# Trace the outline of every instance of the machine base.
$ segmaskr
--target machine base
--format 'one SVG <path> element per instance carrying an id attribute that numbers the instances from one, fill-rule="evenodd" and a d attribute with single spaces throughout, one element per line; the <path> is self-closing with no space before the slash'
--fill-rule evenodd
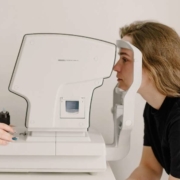
<path id="1" fill-rule="evenodd" d="M 0 146 L 0 172 L 100 172 L 106 170 L 106 147 L 104 141 L 102 137 L 99 133 L 95 132 L 88 132 L 89 137 L 91 141 L 83 142 L 67 142 L 61 141 L 61 138 L 55 136 L 55 141 L 41 142 L 32 142 L 26 141 L 27 138 L 22 137 L 18 137 L 18 140 L 15 142 L 13 142 L 6 146 Z"/>

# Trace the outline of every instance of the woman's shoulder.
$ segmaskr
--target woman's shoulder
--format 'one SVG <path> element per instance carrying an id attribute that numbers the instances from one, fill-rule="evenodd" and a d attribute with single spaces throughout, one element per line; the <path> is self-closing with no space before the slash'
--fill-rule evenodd
<path id="1" fill-rule="evenodd" d="M 163 118 L 168 124 L 173 122 L 178 121 L 180 122 L 180 97 L 166 97 L 159 110 L 155 109 L 150 105 L 151 104 L 146 103 L 144 108 L 144 112 L 143 114 L 144 118 L 149 119 L 155 118 L 157 119 L 161 119 Z"/>
<path id="2" fill-rule="evenodd" d="M 168 117 L 169 126 L 171 127 L 172 125 L 176 125 L 180 126 L 180 97 L 175 97 L 177 98 L 170 98 L 170 102 L 169 100 L 170 103 Z"/>
<path id="3" fill-rule="evenodd" d="M 171 111 L 171 115 L 173 115 L 175 112 L 175 114 L 178 113 L 179 115 L 180 111 L 180 97 L 171 98 L 173 97 L 170 98 L 169 96 L 168 100 L 169 98 L 168 102 L 169 110 Z"/>

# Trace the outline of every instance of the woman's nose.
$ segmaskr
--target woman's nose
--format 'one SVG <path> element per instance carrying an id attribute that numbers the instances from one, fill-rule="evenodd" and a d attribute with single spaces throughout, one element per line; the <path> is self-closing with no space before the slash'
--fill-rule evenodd
<path id="1" fill-rule="evenodd" d="M 120 72 L 121 69 L 120 64 L 118 61 L 114 66 L 113 69 L 114 71 L 119 72 Z"/>

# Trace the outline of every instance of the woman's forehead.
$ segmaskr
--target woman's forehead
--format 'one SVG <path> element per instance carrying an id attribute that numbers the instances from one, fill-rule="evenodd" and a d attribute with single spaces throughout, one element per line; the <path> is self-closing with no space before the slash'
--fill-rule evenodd
<path id="1" fill-rule="evenodd" d="M 119 51 L 119 55 L 126 55 L 132 57 L 133 55 L 133 51 L 129 49 L 124 48 L 120 48 Z"/>
<path id="2" fill-rule="evenodd" d="M 133 57 L 133 51 L 129 49 L 124 48 L 120 48 L 119 51 L 119 53 L 117 54 L 122 55 L 127 55 L 131 57 Z M 129 36 L 127 35 L 123 37 L 122 40 L 129 41 L 127 42 L 132 43 L 132 38 Z"/>

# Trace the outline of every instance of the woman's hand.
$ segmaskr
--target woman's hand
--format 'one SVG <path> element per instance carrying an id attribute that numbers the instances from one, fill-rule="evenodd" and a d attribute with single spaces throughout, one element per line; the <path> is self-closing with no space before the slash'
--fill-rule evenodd
<path id="1" fill-rule="evenodd" d="M 13 135 L 14 131 L 12 127 L 6 124 L 2 123 L 0 123 L 0 145 L 7 145 L 8 143 L 14 141 L 12 140 L 13 136 L 12 133 Z"/>

